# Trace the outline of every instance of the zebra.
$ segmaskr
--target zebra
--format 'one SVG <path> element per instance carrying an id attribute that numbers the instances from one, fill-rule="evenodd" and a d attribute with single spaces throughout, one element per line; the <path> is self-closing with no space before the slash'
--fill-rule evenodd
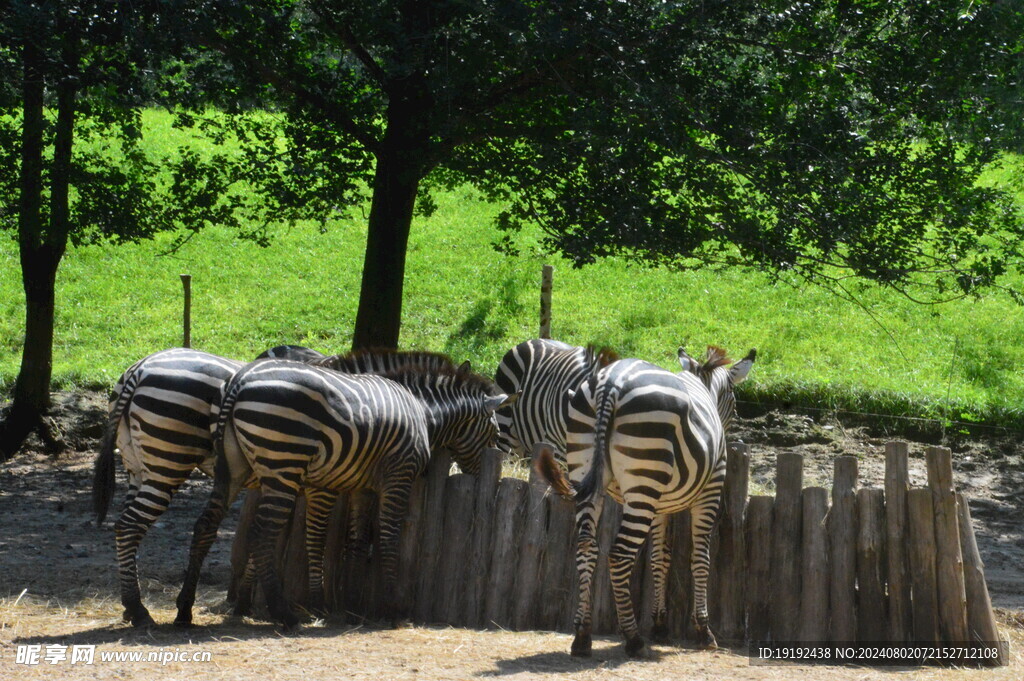
<path id="1" fill-rule="evenodd" d="M 138 627 L 155 624 L 141 600 L 137 562 L 138 546 L 155 520 L 166 511 L 175 493 L 196 467 L 212 477 L 213 465 L 210 435 L 211 417 L 210 405 L 218 400 L 221 387 L 245 363 L 196 350 L 176 348 L 154 353 L 136 362 L 123 373 L 113 388 L 107 423 L 94 469 L 93 500 L 98 525 L 104 521 L 115 490 L 115 453 L 119 452 L 129 478 L 128 492 L 115 526 L 115 542 L 124 620 Z"/>
<path id="2" fill-rule="evenodd" d="M 138 547 L 151 526 L 167 509 L 175 493 L 196 468 L 213 478 L 214 462 L 210 434 L 212 411 L 219 403 L 221 387 L 245 363 L 196 350 L 176 348 L 154 353 L 136 362 L 123 373 L 113 388 L 107 423 L 94 469 L 93 502 L 98 526 L 105 519 L 116 487 L 114 454 L 119 453 L 129 476 L 129 490 L 115 525 L 115 542 L 124 619 L 138 628 L 155 624 L 141 600 L 137 565 Z M 386 365 L 391 368 L 402 367 L 405 363 L 455 366 L 449 358 L 446 363 L 437 353 L 389 352 Z M 264 352 L 260 357 L 285 354 L 313 359 L 332 360 L 320 353 L 297 346 L 280 346 Z M 367 353 L 352 353 L 361 359 L 345 363 L 353 372 L 386 364 Z"/>
<path id="3" fill-rule="evenodd" d="M 478 473 L 482 448 L 494 445 L 498 434 L 494 411 L 516 398 L 497 392 L 492 382 L 467 371 L 428 372 L 413 368 L 384 377 L 367 374 L 343 374 L 316 366 L 280 360 L 261 360 L 238 371 L 225 387 L 213 439 L 217 457 L 213 493 L 195 527 L 185 580 L 177 600 L 177 625 L 190 626 L 200 568 L 227 507 L 250 478 L 255 476 L 262 493 L 250 533 L 251 551 L 271 616 L 290 630 L 299 620 L 285 600 L 273 562 L 274 539 L 292 511 L 303 485 L 307 490 L 307 523 L 324 528 L 331 507 L 322 502 L 339 492 L 374 488 L 379 494 L 379 539 L 386 589 L 392 599 L 386 613 L 393 619 L 397 613 L 396 597 L 398 534 L 414 479 L 424 471 L 432 447 L 448 447 L 463 471 Z M 317 564 L 320 582 L 310 584 L 316 601 L 323 599 L 322 570 L 324 533 L 307 533 L 310 565 Z"/>
<path id="4" fill-rule="evenodd" d="M 568 409 L 568 392 L 582 383 L 590 375 L 619 357 L 607 348 L 600 349 L 577 347 L 549 339 L 533 339 L 518 344 L 505 354 L 497 368 L 495 382 L 503 392 L 510 394 L 521 392 L 521 397 L 515 404 L 498 410 L 499 449 L 512 452 L 522 457 L 528 455 L 537 443 L 544 442 L 554 445 L 557 457 L 564 458 L 566 417 Z"/>
<path id="5" fill-rule="evenodd" d="M 629 580 L 639 550 L 648 535 L 652 535 L 652 565 L 654 588 L 654 639 L 667 639 L 665 594 L 670 554 L 666 534 L 668 515 L 689 508 L 691 513 L 692 548 L 690 562 L 694 585 L 694 622 L 701 646 L 714 649 L 718 645 L 708 625 L 706 593 L 708 575 L 710 535 L 716 521 L 726 464 L 724 424 L 731 420 L 734 407 L 733 387 L 746 378 L 757 354 L 755 350 L 733 365 L 721 348 L 709 347 L 704 362 L 698 363 L 683 352 L 679 358 L 684 370 L 679 375 L 638 359 L 624 359 L 607 366 L 579 387 L 570 400 L 567 438 L 568 476 L 556 461 L 551 447 L 543 444 L 536 449 L 535 467 L 557 492 L 576 501 L 578 542 L 576 562 L 579 575 L 579 604 L 574 621 L 576 635 L 570 652 L 578 657 L 591 655 L 591 587 L 598 549 L 595 533 L 606 491 L 623 506 L 622 521 L 608 561 L 619 626 L 626 641 L 627 655 L 638 656 L 645 643 L 639 634 L 629 590 Z"/>

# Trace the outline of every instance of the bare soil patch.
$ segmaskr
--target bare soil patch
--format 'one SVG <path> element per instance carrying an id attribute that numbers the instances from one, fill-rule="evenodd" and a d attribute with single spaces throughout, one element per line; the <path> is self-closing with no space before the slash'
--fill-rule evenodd
<path id="1" fill-rule="evenodd" d="M 647 660 L 628 661 L 617 638 L 597 639 L 594 658 L 582 662 L 567 655 L 572 636 L 558 633 L 486 631 L 420 626 L 394 630 L 367 625 L 355 626 L 336 619 L 306 625 L 294 634 L 283 635 L 271 624 L 219 614 L 227 586 L 230 545 L 240 506 L 236 504 L 207 560 L 200 586 L 196 628 L 181 631 L 170 625 L 193 525 L 208 495 L 209 481 L 196 474 L 143 542 L 139 560 L 145 599 L 160 627 L 139 632 L 121 622 L 111 520 L 124 493 L 123 478 L 106 524 L 97 528 L 91 513 L 91 470 L 106 409 L 105 397 L 97 393 L 57 394 L 55 420 L 72 450 L 51 459 L 37 443 L 0 470 L 0 678 L 179 679 L 197 675 L 224 678 L 314 678 L 449 679 L 569 677 L 583 679 L 631 678 L 640 681 L 671 678 L 796 679 L 981 678 L 1024 679 L 1024 513 L 1024 447 L 1012 433 L 962 438 L 952 443 L 957 486 L 968 496 L 990 588 L 1004 634 L 1010 639 L 1011 665 L 997 670 L 923 669 L 870 669 L 854 667 L 752 667 L 743 651 L 698 652 L 681 642 L 674 646 L 655 646 Z M 772 493 L 775 457 L 782 450 L 805 454 L 805 485 L 830 485 L 833 458 L 844 453 L 859 456 L 862 485 L 882 485 L 886 431 L 779 411 L 737 421 L 735 437 L 752 445 L 752 493 Z M 91 665 L 69 663 L 21 665 L 14 661 L 18 645 L 63 646 L 94 645 L 100 653 L 210 652 L 211 661 L 130 662 L 96 661 Z M 912 482 L 923 485 L 925 438 L 910 441 Z"/>

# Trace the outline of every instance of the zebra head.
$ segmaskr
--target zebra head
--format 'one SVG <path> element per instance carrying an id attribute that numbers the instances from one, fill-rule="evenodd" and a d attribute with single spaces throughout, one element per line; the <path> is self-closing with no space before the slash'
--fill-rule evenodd
<path id="1" fill-rule="evenodd" d="M 681 346 L 678 351 L 678 358 L 683 371 L 694 374 L 702 381 L 716 401 L 723 428 L 723 432 L 727 433 L 735 412 L 735 404 L 734 387 L 745 380 L 756 358 L 756 349 L 751 349 L 745 358 L 734 363 L 727 355 L 724 349 L 714 346 L 708 346 L 704 361 L 700 362 L 687 354 Z"/>

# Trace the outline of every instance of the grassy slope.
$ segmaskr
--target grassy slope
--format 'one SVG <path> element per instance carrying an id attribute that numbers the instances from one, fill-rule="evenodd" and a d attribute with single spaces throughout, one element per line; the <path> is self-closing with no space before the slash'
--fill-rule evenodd
<path id="1" fill-rule="evenodd" d="M 553 335 L 568 342 L 605 344 L 671 368 L 680 342 L 695 354 L 705 343 L 719 343 L 738 355 L 755 346 L 760 354 L 746 394 L 817 405 L 1006 422 L 1017 421 L 1024 390 L 1020 367 L 1024 326 L 1022 310 L 1000 296 L 924 308 L 888 292 L 867 286 L 857 294 L 872 315 L 819 289 L 796 290 L 751 273 L 683 273 L 635 268 L 613 259 L 579 271 L 530 247 L 517 259 L 506 259 L 490 247 L 496 235 L 490 221 L 496 209 L 466 190 L 440 196 L 437 214 L 414 223 L 408 258 L 402 346 L 446 351 L 490 374 L 507 348 L 536 334 L 540 267 L 547 262 L 556 266 L 553 302 Z M 59 272 L 54 377 L 57 385 L 107 386 L 136 358 L 180 342 L 181 290 L 178 273 L 193 275 L 193 347 L 245 359 L 281 342 L 300 343 L 331 352 L 347 350 L 355 314 L 365 234 L 363 218 L 333 224 L 325 235 L 308 226 L 280 232 L 268 250 L 236 240 L 226 230 L 208 229 L 172 256 L 161 256 L 170 239 L 135 246 L 71 248 Z M 24 312 L 15 241 L 0 240 L 0 387 L 13 381 L 18 368 Z"/>

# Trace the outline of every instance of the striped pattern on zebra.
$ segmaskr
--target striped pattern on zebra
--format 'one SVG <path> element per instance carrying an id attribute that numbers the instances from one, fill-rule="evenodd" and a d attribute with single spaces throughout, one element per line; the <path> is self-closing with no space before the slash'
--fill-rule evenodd
<path id="1" fill-rule="evenodd" d="M 667 639 L 665 596 L 670 555 L 666 534 L 668 514 L 691 509 L 692 550 L 690 562 L 694 585 L 694 623 L 702 646 L 712 648 L 718 645 L 708 625 L 706 590 L 710 566 L 709 547 L 726 470 L 724 423 L 731 421 L 735 398 L 720 395 L 746 378 L 755 358 L 755 350 L 734 365 L 719 348 L 709 348 L 705 362 L 693 364 L 687 355 L 683 372 L 677 375 L 637 358 L 617 361 L 580 386 L 571 399 L 567 437 L 568 476 L 556 462 L 551 447 L 538 446 L 535 466 L 558 492 L 576 500 L 577 514 L 579 598 L 572 655 L 591 655 L 591 589 L 598 548 L 595 534 L 606 492 L 623 505 L 622 521 L 609 557 L 610 575 L 619 626 L 625 638 L 627 655 L 637 656 L 645 644 L 638 630 L 628 583 L 639 551 L 648 535 L 653 535 L 651 560 L 654 588 L 654 638 Z M 719 407 L 729 410 L 720 415 Z"/>
<path id="2" fill-rule="evenodd" d="M 147 356 L 126 370 L 113 388 L 107 425 L 94 469 L 93 500 L 98 524 L 105 518 L 115 490 L 115 453 L 119 452 L 129 478 L 128 492 L 115 526 L 115 538 L 121 596 L 125 620 L 136 626 L 152 625 L 153 620 L 141 600 L 137 563 L 138 547 L 153 522 L 166 511 L 174 494 L 197 467 L 212 477 L 211 405 L 219 400 L 221 387 L 244 363 L 191 349 L 170 349 Z"/>
<path id="3" fill-rule="evenodd" d="M 285 359 L 309 363 L 326 358 L 326 356 L 315 350 L 303 346 L 293 345 L 279 345 L 265 351 L 256 357 L 255 360 L 266 359 Z"/>
<path id="4" fill-rule="evenodd" d="M 304 485 L 315 493 L 375 489 L 379 496 L 379 539 L 386 590 L 393 599 L 388 612 L 394 617 L 398 535 L 413 482 L 427 466 L 431 446 L 449 448 L 462 469 L 470 473 L 478 472 L 482 448 L 493 444 L 498 434 L 494 411 L 513 398 L 497 393 L 492 383 L 467 371 L 427 372 L 411 369 L 388 378 L 369 374 L 349 375 L 290 361 L 264 360 L 248 365 L 233 376 L 225 388 L 214 437 L 217 460 L 213 492 L 204 512 L 196 524 L 185 581 L 178 597 L 177 625 L 190 625 L 199 571 L 227 508 L 248 479 L 255 473 L 262 493 L 250 533 L 250 546 L 271 616 L 289 629 L 299 622 L 285 598 L 273 562 L 274 539 L 287 520 Z M 322 563 L 322 545 L 310 552 Z M 319 506 L 315 503 L 307 506 L 307 516 Z"/>
<path id="5" fill-rule="evenodd" d="M 564 459 L 566 419 L 569 399 L 568 392 L 576 388 L 594 372 L 619 358 L 612 350 L 577 347 L 547 339 L 533 339 L 519 344 L 505 354 L 496 371 L 495 381 L 501 390 L 507 394 L 522 393 L 516 404 L 500 409 L 497 415 L 499 428 L 499 448 L 523 456 L 531 452 L 537 443 L 546 442 L 554 446 L 557 456 Z"/>

